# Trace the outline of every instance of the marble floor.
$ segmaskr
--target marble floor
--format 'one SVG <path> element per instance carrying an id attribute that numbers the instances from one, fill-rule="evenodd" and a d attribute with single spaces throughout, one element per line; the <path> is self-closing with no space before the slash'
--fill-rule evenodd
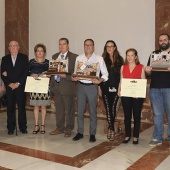
<path id="1" fill-rule="evenodd" d="M 76 124 L 71 137 L 66 138 L 63 134 L 57 135 L 49 135 L 49 132 L 55 129 L 55 115 L 48 113 L 46 120 L 46 133 L 43 135 L 39 133 L 35 135 L 32 132 L 34 125 L 33 111 L 27 111 L 28 127 L 28 134 L 23 134 L 19 132 L 17 136 L 15 134 L 8 136 L 6 128 L 6 110 L 1 108 L 0 117 L 0 169 L 30 170 L 52 170 L 56 169 L 61 170 L 109 170 L 154 170 L 152 169 L 161 170 L 170 170 L 170 148 L 169 144 L 166 140 L 166 134 L 162 146 L 150 147 L 148 144 L 151 139 L 151 135 L 153 130 L 153 125 L 145 123 L 142 123 L 139 143 L 138 145 L 133 145 L 131 140 L 128 144 L 121 144 L 125 134 L 116 137 L 115 141 L 109 142 L 106 138 L 106 134 L 104 134 L 104 126 L 105 120 L 98 120 L 98 124 L 96 137 L 97 141 L 94 143 L 89 143 L 89 118 L 85 118 L 85 129 L 84 138 L 78 141 L 72 141 L 72 138 L 76 133 L 77 126 Z M 165 130 L 167 128 L 165 124 Z"/>

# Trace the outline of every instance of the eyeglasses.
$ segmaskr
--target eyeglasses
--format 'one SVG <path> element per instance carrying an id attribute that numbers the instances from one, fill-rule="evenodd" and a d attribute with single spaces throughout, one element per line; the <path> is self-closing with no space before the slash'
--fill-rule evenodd
<path id="1" fill-rule="evenodd" d="M 18 47 L 18 45 L 9 45 L 9 48 L 16 47 Z"/>
<path id="2" fill-rule="evenodd" d="M 85 44 L 84 46 L 88 47 L 93 46 L 93 44 Z"/>
<path id="3" fill-rule="evenodd" d="M 115 46 L 106 46 L 106 48 L 113 48 Z"/>

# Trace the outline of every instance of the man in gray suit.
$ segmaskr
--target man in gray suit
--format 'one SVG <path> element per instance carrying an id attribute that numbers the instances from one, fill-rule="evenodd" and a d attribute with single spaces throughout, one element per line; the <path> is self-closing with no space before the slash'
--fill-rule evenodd
<path id="1" fill-rule="evenodd" d="M 74 71 L 75 62 L 77 55 L 69 51 L 69 40 L 66 38 L 61 38 L 59 41 L 59 51 L 61 51 L 57 53 L 52 56 L 52 59 L 68 59 L 68 73 L 66 74 L 60 74 L 51 77 L 50 89 L 54 94 L 55 98 L 56 118 L 56 129 L 49 134 L 53 135 L 57 135 L 63 133 L 65 137 L 70 137 L 71 135 L 71 131 L 73 130 L 74 126 L 75 103 L 74 98 L 75 100 L 75 84 L 76 83 L 71 80 L 71 76 Z"/>

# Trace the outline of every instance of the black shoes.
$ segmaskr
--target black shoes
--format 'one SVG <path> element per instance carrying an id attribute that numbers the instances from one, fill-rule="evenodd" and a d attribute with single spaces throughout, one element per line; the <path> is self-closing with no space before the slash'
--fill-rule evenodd
<path id="1" fill-rule="evenodd" d="M 95 135 L 90 135 L 89 143 L 90 142 L 92 143 L 96 141 Z"/>
<path id="2" fill-rule="evenodd" d="M 29 132 L 26 130 L 21 130 L 19 131 L 23 134 L 27 134 Z"/>
<path id="3" fill-rule="evenodd" d="M 83 134 L 77 133 L 75 137 L 74 136 L 73 141 L 75 141 L 79 140 L 84 137 Z M 95 135 L 90 135 L 89 143 L 90 141 L 92 143 L 96 141 Z"/>
<path id="4" fill-rule="evenodd" d="M 14 131 L 8 131 L 8 135 L 13 135 L 14 133 Z"/>
<path id="5" fill-rule="evenodd" d="M 125 139 L 124 138 L 123 143 L 127 144 L 130 140 L 132 138 L 129 137 L 125 137 L 129 139 Z"/>
<path id="6" fill-rule="evenodd" d="M 137 140 L 134 140 L 133 138 L 133 144 L 136 145 L 140 142 L 138 142 L 138 137 Z"/>
<path id="7" fill-rule="evenodd" d="M 74 136 L 73 141 L 75 141 L 79 140 L 84 137 L 83 134 L 77 133 L 75 137 Z"/>

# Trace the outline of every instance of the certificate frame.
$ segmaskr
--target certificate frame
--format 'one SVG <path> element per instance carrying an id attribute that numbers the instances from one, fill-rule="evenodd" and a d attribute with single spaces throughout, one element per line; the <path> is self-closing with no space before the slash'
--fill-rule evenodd
<path id="1" fill-rule="evenodd" d="M 100 78 L 98 77 L 99 73 L 99 64 L 98 62 L 96 63 L 83 62 L 77 61 L 75 66 L 75 70 L 73 74 L 71 75 L 74 77 L 78 77 L 83 80 L 88 80 L 96 78 L 94 79 L 96 79 Z"/>
<path id="2" fill-rule="evenodd" d="M 147 79 L 132 79 L 122 78 L 121 83 L 121 97 L 127 97 L 142 98 L 146 98 L 146 93 L 147 83 Z"/>
<path id="3" fill-rule="evenodd" d="M 49 61 L 49 67 L 47 71 L 42 74 L 51 75 L 64 74 L 68 74 L 68 59 L 56 59 L 54 60 L 55 59 Z"/>
<path id="4" fill-rule="evenodd" d="M 25 86 L 25 90 L 23 91 L 27 92 L 31 93 L 29 92 L 36 93 L 42 93 L 47 94 L 48 92 L 49 86 L 49 82 L 50 78 L 45 78 L 39 77 L 36 79 L 30 76 L 27 76 L 26 84 Z"/>
<path id="5" fill-rule="evenodd" d="M 170 54 L 165 54 L 159 53 L 161 54 L 151 54 L 150 59 L 150 66 L 151 66 L 153 71 L 168 71 L 168 69 L 166 68 L 170 67 Z"/>

